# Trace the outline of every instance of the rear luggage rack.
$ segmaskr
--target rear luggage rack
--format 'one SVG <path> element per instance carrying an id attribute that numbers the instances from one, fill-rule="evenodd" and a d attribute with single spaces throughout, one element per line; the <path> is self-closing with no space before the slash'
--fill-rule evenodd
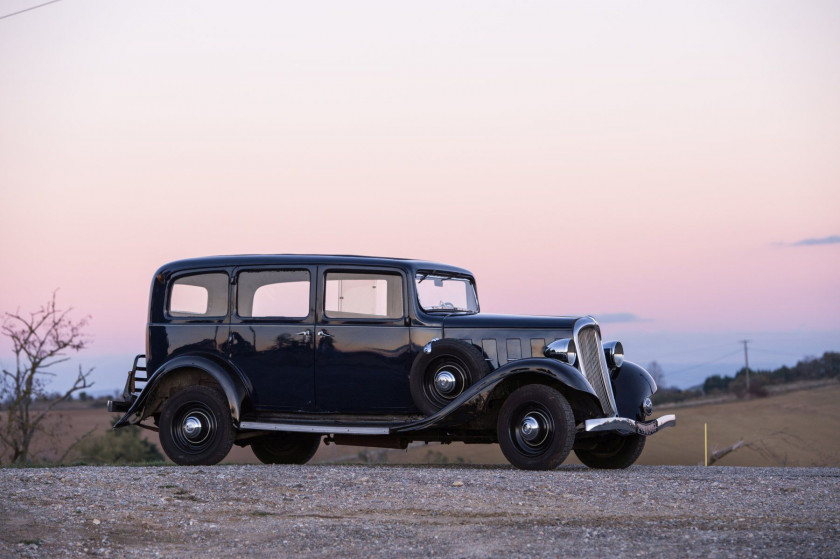
<path id="1" fill-rule="evenodd" d="M 135 355 L 133 363 L 132 369 L 129 373 L 127 384 L 122 396 L 127 399 L 135 397 L 142 391 L 149 379 L 145 362 L 146 358 L 145 354 Z M 138 378 L 137 374 L 138 370 L 143 372 L 143 376 Z M 144 366 L 139 366 L 138 363 L 141 358 L 144 362 Z M 144 383 L 143 387 L 137 388 L 137 383 L 139 382 Z"/>
<path id="2" fill-rule="evenodd" d="M 117 412 L 122 413 L 127 412 L 134 400 L 144 388 L 149 379 L 145 362 L 146 356 L 143 354 L 135 355 L 132 368 L 129 372 L 127 380 L 122 395 L 124 401 L 108 401 L 107 408 L 109 412 Z M 137 365 L 142 358 L 144 362 L 143 366 Z M 142 378 L 137 376 L 137 372 L 143 372 Z M 138 388 L 136 383 L 143 383 L 142 387 Z"/>

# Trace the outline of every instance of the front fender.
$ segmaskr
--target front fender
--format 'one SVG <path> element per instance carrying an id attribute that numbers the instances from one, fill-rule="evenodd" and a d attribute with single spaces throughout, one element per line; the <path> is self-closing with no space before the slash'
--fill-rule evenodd
<path id="1" fill-rule="evenodd" d="M 494 388 L 502 382 L 516 375 L 535 375 L 542 376 L 549 380 L 557 381 L 571 389 L 589 395 L 597 401 L 597 396 L 590 384 L 579 370 L 569 365 L 553 359 L 545 358 L 527 358 L 513 361 L 495 370 L 471 386 L 448 405 L 436 413 L 424 419 L 401 428 L 392 429 L 394 433 L 417 431 L 431 427 L 439 423 L 463 407 L 480 401 L 487 398 Z"/>
<path id="2" fill-rule="evenodd" d="M 642 411 L 642 402 L 656 392 L 657 387 L 655 381 L 645 369 L 634 363 L 625 361 L 611 379 L 619 417 L 634 418 L 638 421 L 643 421 L 646 417 Z"/>
<path id="3" fill-rule="evenodd" d="M 242 404 L 247 395 L 247 390 L 241 381 L 216 361 L 200 356 L 184 355 L 169 360 L 156 370 L 150 377 L 146 385 L 125 414 L 114 426 L 115 428 L 138 423 L 142 420 L 144 408 L 149 397 L 161 383 L 163 379 L 179 370 L 188 369 L 193 369 L 201 371 L 209 375 L 217 381 L 224 392 L 229 404 L 234 425 L 238 425 L 240 419 Z"/>

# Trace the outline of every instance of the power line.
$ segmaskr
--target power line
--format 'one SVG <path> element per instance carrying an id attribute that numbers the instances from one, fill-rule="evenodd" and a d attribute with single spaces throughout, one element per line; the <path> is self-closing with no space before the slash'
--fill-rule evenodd
<path id="1" fill-rule="evenodd" d="M 666 353 L 664 354 L 658 354 L 657 358 L 660 358 L 672 356 L 685 354 L 696 353 L 702 351 L 706 351 L 710 349 L 715 349 L 723 347 L 727 347 L 732 346 L 732 342 L 726 342 L 728 343 L 717 344 L 710 346 L 689 349 Z"/>
<path id="2" fill-rule="evenodd" d="M 734 351 L 707 362 L 695 365 L 675 371 L 670 372 L 666 372 L 665 374 L 671 376 L 685 372 L 718 362 L 726 358 L 737 354 L 741 352 L 741 349 L 739 349 Z"/>
<path id="3" fill-rule="evenodd" d="M 804 355 L 782 352 L 760 348 L 753 347 L 752 350 L 757 351 L 762 353 L 766 353 L 775 355 L 784 356 L 801 359 L 804 359 Z"/>
<path id="4" fill-rule="evenodd" d="M 15 12 L 1 16 L 0 15 L 0 20 L 8 18 L 17 15 L 42 7 L 61 1 L 62 0 L 53 0 L 28 8 Z"/>

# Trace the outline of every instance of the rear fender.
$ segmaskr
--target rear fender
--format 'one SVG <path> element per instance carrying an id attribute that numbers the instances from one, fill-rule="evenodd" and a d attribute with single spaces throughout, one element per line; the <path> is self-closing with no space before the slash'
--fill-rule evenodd
<path id="1" fill-rule="evenodd" d="M 243 381 L 237 377 L 236 373 L 230 372 L 224 366 L 213 360 L 200 356 L 185 355 L 174 358 L 166 362 L 151 375 L 146 385 L 125 414 L 114 426 L 115 428 L 138 423 L 149 414 L 144 413 L 148 404 L 153 403 L 148 399 L 167 381 L 173 379 L 176 374 L 196 371 L 210 376 L 219 384 L 227 399 L 234 425 L 239 425 L 242 407 L 248 395 L 248 391 Z"/>

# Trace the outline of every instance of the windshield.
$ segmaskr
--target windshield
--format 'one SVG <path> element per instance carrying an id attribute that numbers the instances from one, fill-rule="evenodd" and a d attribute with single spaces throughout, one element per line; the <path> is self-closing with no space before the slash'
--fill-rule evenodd
<path id="1" fill-rule="evenodd" d="M 432 272 L 426 273 L 421 271 L 415 278 L 417 294 L 421 308 L 427 312 L 463 312 L 478 313 L 478 306 L 476 292 L 471 278 L 452 276 Z"/>

